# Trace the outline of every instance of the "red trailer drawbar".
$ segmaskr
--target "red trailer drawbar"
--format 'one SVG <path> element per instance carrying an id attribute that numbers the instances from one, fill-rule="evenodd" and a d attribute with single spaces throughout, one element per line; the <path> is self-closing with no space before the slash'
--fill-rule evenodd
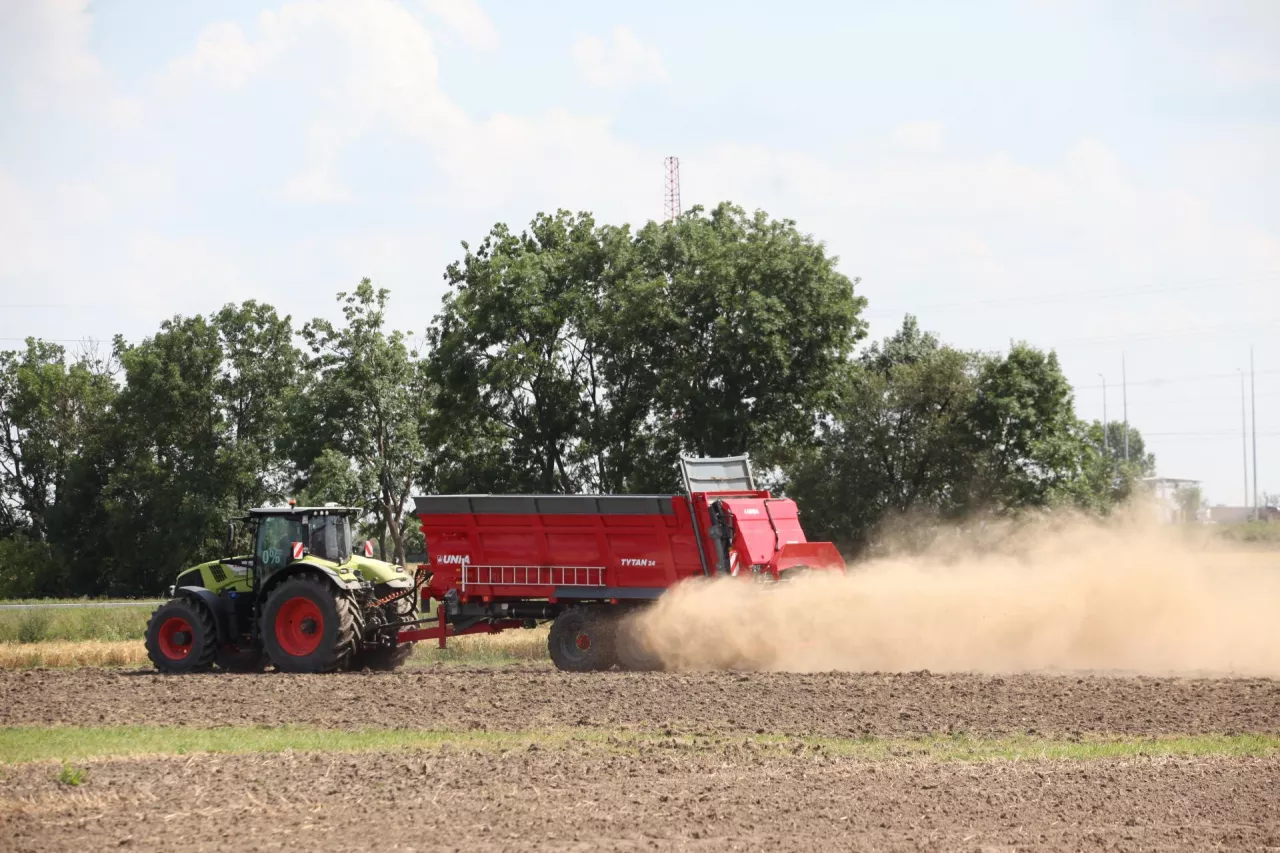
<path id="1" fill-rule="evenodd" d="M 795 502 L 756 488 L 747 457 L 680 460 L 686 488 L 685 495 L 434 495 L 415 498 L 415 511 L 423 530 L 431 575 L 422 596 L 439 601 L 437 626 L 402 632 L 401 640 L 436 639 L 443 648 L 449 636 L 535 626 L 540 621 L 553 620 L 548 649 L 558 668 L 579 671 L 606 669 L 615 664 L 636 670 L 659 667 L 639 638 L 620 628 L 622 615 L 655 599 L 672 586 L 690 577 L 728 575 L 772 582 L 801 570 L 844 570 L 844 561 L 831 542 L 807 542 Z"/>

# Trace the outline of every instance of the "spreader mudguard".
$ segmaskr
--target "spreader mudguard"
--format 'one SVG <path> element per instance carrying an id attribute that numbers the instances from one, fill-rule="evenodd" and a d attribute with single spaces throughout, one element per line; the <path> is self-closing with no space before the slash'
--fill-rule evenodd
<path id="1" fill-rule="evenodd" d="M 778 574 L 790 568 L 805 567 L 817 570 L 845 570 L 846 563 L 834 545 L 829 542 L 806 542 L 786 544 L 782 547 L 777 558 L 776 567 Z"/>

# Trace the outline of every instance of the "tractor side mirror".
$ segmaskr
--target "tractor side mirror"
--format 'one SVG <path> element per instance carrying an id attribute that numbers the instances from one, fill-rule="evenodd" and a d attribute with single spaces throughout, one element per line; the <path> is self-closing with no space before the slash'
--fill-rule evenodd
<path id="1" fill-rule="evenodd" d="M 235 526 L 234 522 L 228 522 L 226 532 L 226 538 L 224 546 L 224 553 L 227 557 L 231 557 L 235 556 L 234 550 L 235 544 Z"/>
<path id="2" fill-rule="evenodd" d="M 366 540 L 364 543 L 364 554 L 366 558 L 373 558 L 375 552 L 373 540 Z"/>

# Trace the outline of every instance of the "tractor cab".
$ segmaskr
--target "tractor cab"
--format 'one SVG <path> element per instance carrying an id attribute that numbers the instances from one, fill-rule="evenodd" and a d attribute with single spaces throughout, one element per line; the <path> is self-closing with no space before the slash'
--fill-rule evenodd
<path id="1" fill-rule="evenodd" d="M 360 515 L 360 509 L 346 507 L 318 507 L 258 508 L 250 510 L 247 520 L 256 530 L 254 563 L 264 576 L 306 555 L 336 564 L 346 563 L 353 554 L 350 518 Z"/>

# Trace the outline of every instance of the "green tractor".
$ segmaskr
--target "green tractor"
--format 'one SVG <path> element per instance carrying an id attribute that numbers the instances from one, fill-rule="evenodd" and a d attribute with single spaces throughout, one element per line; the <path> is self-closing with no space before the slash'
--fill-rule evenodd
<path id="1" fill-rule="evenodd" d="M 256 508 L 229 523 L 226 552 L 233 552 L 238 535 L 247 533 L 255 544 L 253 555 L 229 557 L 200 564 L 179 574 L 166 602 L 151 617 L 145 639 L 149 657 L 159 671 L 172 673 L 205 672 L 214 666 L 230 671 L 260 671 L 272 664 L 278 671 L 312 673 L 351 669 L 392 670 L 410 656 L 413 644 L 398 641 L 400 629 L 415 625 L 419 590 L 430 574 L 421 570 L 412 577 L 404 567 L 372 558 L 372 543 L 363 543 L 363 556 L 352 553 L 351 519 L 362 514 L 360 509 L 330 505 L 321 507 Z"/>

